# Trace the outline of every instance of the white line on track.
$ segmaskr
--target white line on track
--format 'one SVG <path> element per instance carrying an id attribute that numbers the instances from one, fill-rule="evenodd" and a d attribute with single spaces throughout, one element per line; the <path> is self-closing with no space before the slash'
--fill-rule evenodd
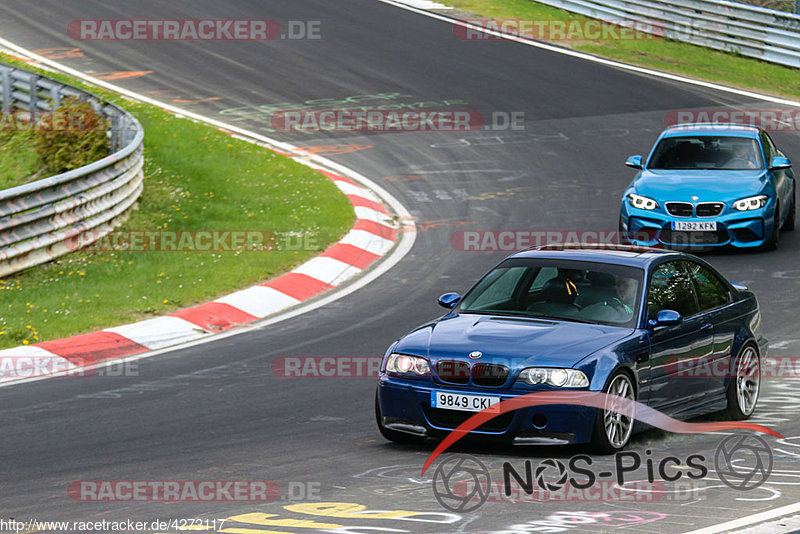
<path id="1" fill-rule="evenodd" d="M 444 9 L 448 10 L 453 8 L 437 2 L 428 0 L 397 0 L 398 2 L 409 6 L 418 8 L 423 9 Z"/>
<path id="2" fill-rule="evenodd" d="M 780 517 L 800 512 L 800 502 L 759 513 L 723 523 L 700 529 L 684 533 L 685 534 L 716 534 L 740 528 L 774 519 Z"/>

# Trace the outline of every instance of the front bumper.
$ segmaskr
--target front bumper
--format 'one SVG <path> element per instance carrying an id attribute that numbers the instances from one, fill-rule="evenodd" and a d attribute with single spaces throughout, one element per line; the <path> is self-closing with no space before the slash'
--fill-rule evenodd
<path id="1" fill-rule="evenodd" d="M 383 376 L 379 380 L 378 395 L 383 426 L 393 430 L 432 437 L 443 437 L 476 412 L 430 408 L 431 390 L 473 395 L 494 396 L 506 400 L 532 391 L 519 391 L 500 388 L 455 387 L 427 382 L 397 379 Z M 593 407 L 553 405 L 531 407 L 501 414 L 470 433 L 470 437 L 496 440 L 528 445 L 551 444 L 586 443 L 591 441 L 596 411 Z"/>
<path id="2" fill-rule="evenodd" d="M 631 207 L 627 202 L 623 200 L 621 212 L 621 230 L 632 245 L 654 247 L 663 246 L 681 248 L 708 248 L 730 246 L 740 248 L 756 248 L 762 246 L 772 236 L 774 209 L 771 202 L 759 210 L 740 212 L 727 207 L 718 217 L 675 217 L 665 212 L 663 208 L 648 211 Z M 704 222 L 716 221 L 717 231 L 688 232 L 672 230 L 673 221 Z"/>

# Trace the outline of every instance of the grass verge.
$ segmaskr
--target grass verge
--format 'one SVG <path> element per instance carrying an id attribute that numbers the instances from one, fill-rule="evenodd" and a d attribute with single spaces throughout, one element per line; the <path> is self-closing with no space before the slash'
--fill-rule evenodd
<path id="1" fill-rule="evenodd" d="M 785 67 L 685 43 L 659 38 L 653 39 L 556 41 L 552 43 L 626 63 L 780 97 L 800 100 L 800 70 Z M 549 20 L 553 19 L 562 20 L 585 19 L 585 17 L 556 8 L 528 0 L 447 0 L 448 5 L 483 17 L 496 19 Z"/>
<path id="2" fill-rule="evenodd" d="M 103 252 L 79 251 L 0 281 L 0 348 L 60 338 L 168 313 L 281 274 L 313 256 L 346 233 L 356 219 L 350 202 L 328 178 L 296 162 L 250 143 L 233 138 L 205 125 L 176 117 L 150 105 L 128 101 L 112 93 L 86 86 L 78 80 L 49 72 L 45 75 L 90 91 L 125 108 L 141 122 L 145 130 L 145 185 L 137 207 L 119 231 L 247 230 L 272 232 L 279 236 L 303 235 L 312 237 L 296 250 L 282 245 L 268 251 Z M 0 53 L 0 61 L 31 69 L 28 65 Z"/>
<path id="3" fill-rule="evenodd" d="M 27 131 L 0 131 L 0 190 L 9 188 L 29 182 L 44 166 L 38 154 L 32 145 L 32 133 Z"/>

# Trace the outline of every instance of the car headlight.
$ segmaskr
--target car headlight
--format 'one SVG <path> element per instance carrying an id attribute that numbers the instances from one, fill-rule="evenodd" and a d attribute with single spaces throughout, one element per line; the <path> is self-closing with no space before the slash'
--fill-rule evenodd
<path id="1" fill-rule="evenodd" d="M 654 200 L 646 197 L 631 193 L 627 197 L 631 205 L 635 208 L 647 210 L 652 210 L 658 208 L 658 203 Z"/>
<path id="2" fill-rule="evenodd" d="M 392 353 L 389 357 L 386 364 L 386 372 L 397 375 L 410 376 L 430 376 L 430 366 L 427 360 L 420 357 L 402 354 Z"/>
<path id="3" fill-rule="evenodd" d="M 739 211 L 757 210 L 765 206 L 770 197 L 763 195 L 759 195 L 738 200 L 732 206 Z"/>
<path id="4" fill-rule="evenodd" d="M 530 385 L 546 384 L 558 387 L 585 387 L 589 386 L 589 381 L 585 374 L 581 371 L 573 369 L 555 368 L 525 368 L 520 375 L 520 379 Z"/>

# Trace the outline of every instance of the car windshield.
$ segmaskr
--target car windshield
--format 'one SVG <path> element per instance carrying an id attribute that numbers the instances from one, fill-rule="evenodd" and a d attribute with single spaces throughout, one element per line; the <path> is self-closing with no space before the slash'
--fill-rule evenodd
<path id="1" fill-rule="evenodd" d="M 648 169 L 704 169 L 743 170 L 762 169 L 763 165 L 760 147 L 755 139 L 743 137 L 698 135 L 663 138 L 658 144 L 647 166 Z"/>
<path id="2" fill-rule="evenodd" d="M 472 313 L 544 318 L 631 327 L 635 325 L 638 316 L 643 274 L 640 268 L 591 262 L 567 261 L 527 258 L 512 258 L 499 265 L 485 276 L 465 295 L 458 308 L 461 313 Z"/>

